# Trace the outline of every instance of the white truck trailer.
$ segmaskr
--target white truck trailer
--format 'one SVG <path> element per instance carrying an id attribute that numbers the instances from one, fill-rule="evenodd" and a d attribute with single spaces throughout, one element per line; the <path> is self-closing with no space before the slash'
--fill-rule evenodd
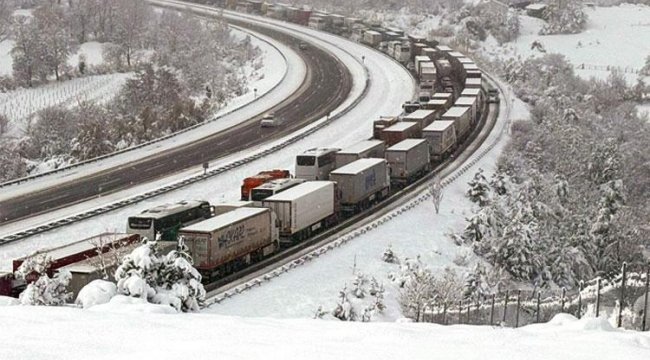
<path id="1" fill-rule="evenodd" d="M 454 106 L 469 107 L 470 109 L 470 115 L 471 123 L 474 124 L 477 120 L 477 115 L 479 111 L 479 106 L 478 97 L 462 96 L 456 100 Z"/>
<path id="2" fill-rule="evenodd" d="M 462 107 L 454 106 L 442 115 L 441 120 L 449 120 L 455 122 L 456 136 L 459 142 L 464 140 L 469 134 L 471 125 L 471 109 L 468 107 Z"/>
<path id="3" fill-rule="evenodd" d="M 270 209 L 242 207 L 181 229 L 179 233 L 185 240 L 194 261 L 194 265 L 204 277 L 211 279 L 220 277 L 230 273 L 243 265 L 256 261 L 275 252 L 279 245 L 279 234 L 276 225 L 276 215 Z"/>
<path id="4" fill-rule="evenodd" d="M 427 140 L 429 147 L 429 154 L 432 159 L 439 160 L 454 149 L 456 145 L 456 133 L 453 121 L 447 121 L 437 120 L 423 130 L 423 138 Z"/>
<path id="5" fill-rule="evenodd" d="M 364 140 L 357 143 L 336 153 L 336 167 L 340 168 L 359 159 L 366 158 L 384 158 L 385 146 L 384 141 L 378 140 Z"/>
<path id="6" fill-rule="evenodd" d="M 282 242 L 294 242 L 308 237 L 313 233 L 332 224 L 336 221 L 339 207 L 337 196 L 336 184 L 331 181 L 309 181 L 299 185 L 263 200 L 261 205 L 274 211 L 277 216 L 280 236 Z"/>
<path id="7" fill-rule="evenodd" d="M 357 160 L 331 172 L 330 175 L 330 181 L 336 181 L 339 195 L 341 210 L 352 213 L 367 208 L 374 203 L 388 196 L 390 184 L 390 179 L 388 175 L 388 167 L 385 159 L 371 158 Z"/>
<path id="8" fill-rule="evenodd" d="M 386 160 L 388 161 L 390 178 L 392 183 L 399 186 L 403 186 L 408 184 L 425 173 L 430 169 L 430 165 L 429 146 L 427 140 L 423 139 L 406 139 L 392 146 L 386 150 Z"/>

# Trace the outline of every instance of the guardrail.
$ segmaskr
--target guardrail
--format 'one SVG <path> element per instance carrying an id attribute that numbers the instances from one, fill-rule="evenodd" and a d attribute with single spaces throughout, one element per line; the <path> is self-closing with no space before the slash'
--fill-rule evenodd
<path id="1" fill-rule="evenodd" d="M 378 229 L 383 225 L 429 200 L 431 196 L 426 189 L 420 189 L 423 185 L 413 190 L 415 199 L 410 200 L 389 213 L 364 225 L 360 228 L 343 235 L 323 246 L 251 280 L 214 296 L 206 301 L 206 306 L 211 306 L 268 282 L 291 270 L 296 268 L 365 234 Z M 473 167 L 479 161 L 487 155 L 501 140 L 508 130 L 510 125 L 510 117 L 512 105 L 509 96 L 503 96 L 507 94 L 499 82 L 484 72 L 484 76 L 489 80 L 492 85 L 498 88 L 506 104 L 504 124 L 494 141 L 490 144 L 473 159 L 458 170 L 445 177 L 441 182 L 443 188 L 448 186 Z M 500 110 L 497 110 L 497 117 L 501 115 Z"/>
<path id="2" fill-rule="evenodd" d="M 288 72 L 288 67 L 284 73 L 282 79 L 270 89 L 266 92 L 257 97 L 251 102 L 241 105 L 226 112 L 213 117 L 201 123 L 193 125 L 170 134 L 127 148 L 109 153 L 104 155 L 89 159 L 80 162 L 44 172 L 8 181 L 0 184 L 0 189 L 10 186 L 19 184 L 41 178 L 47 176 L 71 170 L 86 165 L 97 162 L 139 149 L 164 141 L 218 120 L 233 113 L 254 102 L 264 98 L 280 85 L 286 79 Z M 259 39 L 267 43 L 278 51 L 287 64 L 287 58 L 275 45 L 256 36 L 253 31 L 247 30 L 234 25 L 229 25 Z M 261 112 L 255 116 L 260 115 L 265 112 Z"/>
<path id="3" fill-rule="evenodd" d="M 163 187 L 114 203 L 42 225 L 5 236 L 0 239 L 0 246 L 8 244 L 31 236 L 58 228 L 121 208 L 135 204 L 162 194 L 170 192 L 195 183 L 218 175 L 265 157 L 299 141 L 312 134 L 324 128 L 354 109 L 367 95 L 371 81 L 370 75 L 365 64 L 362 63 L 346 50 L 342 49 L 340 50 L 348 54 L 363 67 L 367 75 L 366 81 L 362 94 L 344 109 L 311 128 L 304 130 L 284 141 L 267 149 L 254 154 L 232 162 L 202 174 L 189 177 L 185 179 Z M 325 40 L 321 40 L 335 46 L 332 42 Z M 293 31 L 300 32 L 298 29 Z"/>

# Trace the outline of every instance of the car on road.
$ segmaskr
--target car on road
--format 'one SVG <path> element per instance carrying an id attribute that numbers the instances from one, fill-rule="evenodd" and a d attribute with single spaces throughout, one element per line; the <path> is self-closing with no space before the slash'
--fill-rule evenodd
<path id="1" fill-rule="evenodd" d="M 279 124 L 278 119 L 275 118 L 275 114 L 271 112 L 272 113 L 268 113 L 263 116 L 260 122 L 260 127 L 264 128 L 265 127 L 275 127 Z"/>
<path id="2" fill-rule="evenodd" d="M 308 47 L 307 43 L 303 42 L 300 42 L 299 45 L 299 49 L 302 50 L 307 50 L 308 48 Z"/>

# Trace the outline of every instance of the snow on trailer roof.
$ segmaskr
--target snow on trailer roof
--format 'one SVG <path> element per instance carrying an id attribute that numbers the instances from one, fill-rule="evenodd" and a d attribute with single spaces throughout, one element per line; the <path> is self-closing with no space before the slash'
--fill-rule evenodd
<path id="1" fill-rule="evenodd" d="M 477 88 L 467 88 L 462 91 L 461 96 L 475 96 L 479 95 L 481 90 Z"/>
<path id="2" fill-rule="evenodd" d="M 412 149 L 418 146 L 422 143 L 428 141 L 425 139 L 406 139 L 394 145 L 387 149 L 387 151 L 407 151 Z"/>
<path id="3" fill-rule="evenodd" d="M 381 35 L 381 33 L 377 31 L 371 30 L 367 31 L 366 30 L 366 34 L 377 35 Z"/>
<path id="4" fill-rule="evenodd" d="M 435 114 L 435 111 L 431 110 L 427 110 L 419 109 L 421 110 L 416 110 L 415 112 L 405 115 L 404 118 L 405 120 L 410 119 L 424 119 L 431 116 Z"/>
<path id="5" fill-rule="evenodd" d="M 433 94 L 432 99 L 447 99 L 453 95 L 450 93 L 449 93 L 438 92 Z"/>
<path id="6" fill-rule="evenodd" d="M 533 4 L 531 4 L 526 6 L 525 9 L 534 11 L 543 10 L 547 8 L 547 4 L 537 3 Z"/>
<path id="7" fill-rule="evenodd" d="M 264 212 L 269 211 L 269 209 L 265 208 L 245 207 L 241 207 L 228 212 L 194 224 L 180 229 L 180 232 L 213 232 L 236 222 L 242 220 L 255 216 Z"/>
<path id="8" fill-rule="evenodd" d="M 438 45 L 437 48 L 440 51 L 447 52 L 451 52 L 454 50 L 448 46 L 444 45 Z"/>
<path id="9" fill-rule="evenodd" d="M 458 98 L 455 103 L 456 106 L 471 106 L 476 104 L 477 98 L 475 97 L 466 96 L 462 96 Z"/>
<path id="10" fill-rule="evenodd" d="M 380 140 L 363 140 L 353 145 L 338 152 L 340 154 L 358 154 L 384 143 Z"/>
<path id="11" fill-rule="evenodd" d="M 305 181 L 303 179 L 291 178 L 283 178 L 281 179 L 275 179 L 260 185 L 253 189 L 274 189 L 282 186 L 288 183 L 303 182 Z"/>
<path id="12" fill-rule="evenodd" d="M 446 105 L 448 101 L 448 100 L 437 98 L 436 99 L 432 99 L 426 104 L 433 105 Z"/>
<path id="13" fill-rule="evenodd" d="M 451 56 L 455 58 L 462 58 L 466 57 L 465 55 L 457 51 L 452 51 L 448 54 Z"/>
<path id="14" fill-rule="evenodd" d="M 359 173 L 376 165 L 385 161 L 384 159 L 376 158 L 362 158 L 364 159 L 359 159 L 340 168 L 334 170 L 329 174 L 336 175 L 354 175 Z"/>
<path id="15" fill-rule="evenodd" d="M 412 127 L 417 126 L 418 126 L 418 123 L 414 122 L 407 121 L 403 121 L 395 124 L 383 130 L 384 131 L 389 131 L 393 132 L 393 131 L 397 132 L 401 132 Z"/>
<path id="16" fill-rule="evenodd" d="M 435 70 L 435 65 L 432 61 L 428 60 L 421 63 L 420 66 L 421 69 L 430 68 Z"/>
<path id="17" fill-rule="evenodd" d="M 458 61 L 462 64 L 467 64 L 474 63 L 474 61 L 469 58 L 465 57 L 460 57 L 462 58 L 458 58 Z"/>
<path id="18" fill-rule="evenodd" d="M 100 241 L 106 245 L 131 237 L 134 234 L 118 233 L 105 233 L 81 240 L 65 245 L 50 249 L 40 250 L 17 260 L 24 260 L 41 255 L 45 255 L 53 260 L 57 260 L 68 256 L 77 254 L 96 249 Z"/>
<path id="19" fill-rule="evenodd" d="M 463 64 L 464 69 L 467 70 L 479 70 L 478 66 L 476 64 L 472 63 L 466 63 L 468 64 Z"/>
<path id="20" fill-rule="evenodd" d="M 136 215 L 137 217 L 146 218 L 150 218 L 157 219 L 167 215 L 187 210 L 191 208 L 197 207 L 206 202 L 205 201 L 191 200 L 186 200 L 175 203 L 165 204 L 157 206 L 153 208 L 142 211 L 140 214 Z"/>
<path id="21" fill-rule="evenodd" d="M 423 132 L 436 132 L 443 131 L 450 127 L 454 125 L 454 121 L 452 120 L 436 120 L 431 124 L 424 129 L 423 128 Z"/>
<path id="22" fill-rule="evenodd" d="M 455 106 L 451 108 L 448 111 L 443 114 L 443 118 L 447 117 L 451 117 L 456 118 L 461 116 L 465 114 L 470 109 L 469 107 L 459 106 Z"/>
<path id="23" fill-rule="evenodd" d="M 272 196 L 263 200 L 263 202 L 276 201 L 292 201 L 297 198 L 304 196 L 304 195 L 329 186 L 333 186 L 334 182 L 330 181 L 308 181 L 284 191 L 278 194 Z"/>
<path id="24" fill-rule="evenodd" d="M 482 80 L 479 78 L 468 78 L 465 80 L 465 84 L 468 85 L 480 85 L 482 84 Z"/>

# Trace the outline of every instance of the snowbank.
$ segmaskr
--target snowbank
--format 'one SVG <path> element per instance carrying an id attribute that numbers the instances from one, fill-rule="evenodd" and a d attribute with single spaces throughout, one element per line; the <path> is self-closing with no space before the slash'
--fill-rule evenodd
<path id="1" fill-rule="evenodd" d="M 105 304 L 110 302 L 111 298 L 115 296 L 117 291 L 116 285 L 114 283 L 107 281 L 98 279 L 91 282 L 81 289 L 75 301 L 76 304 L 84 308 L 88 308 L 97 305 Z"/>
<path id="2" fill-rule="evenodd" d="M 87 311 L 102 313 L 125 314 L 143 313 L 152 314 L 177 314 L 176 310 L 170 306 L 153 304 L 149 303 L 146 299 L 131 297 L 123 295 L 115 295 L 108 303 L 97 305 L 92 307 Z"/>
<path id="3" fill-rule="evenodd" d="M 19 305 L 20 303 L 18 299 L 12 297 L 4 296 L 0 296 L 0 306 L 10 306 Z"/>
<path id="4" fill-rule="evenodd" d="M 41 307 L 0 307 L 0 317 L 3 321 L 0 336 L 8 346 L 0 346 L 0 358 L 5 360 L 54 359 L 115 359 L 119 358 L 176 359 L 180 358 L 239 359 L 331 359 L 543 359 L 642 359 L 650 356 L 650 332 L 586 330 L 580 329 L 593 320 L 577 320 L 563 324 L 541 324 L 515 329 L 467 326 L 444 326 L 416 323 L 350 323 L 337 321 L 252 319 L 201 314 L 187 314 L 167 315 L 139 311 L 144 307 L 152 310 L 156 306 L 139 304 L 130 298 L 131 305 L 114 304 L 113 309 L 120 309 L 121 313 L 109 313 L 95 310 L 107 306 L 100 305 L 88 311 L 71 308 Z"/>

